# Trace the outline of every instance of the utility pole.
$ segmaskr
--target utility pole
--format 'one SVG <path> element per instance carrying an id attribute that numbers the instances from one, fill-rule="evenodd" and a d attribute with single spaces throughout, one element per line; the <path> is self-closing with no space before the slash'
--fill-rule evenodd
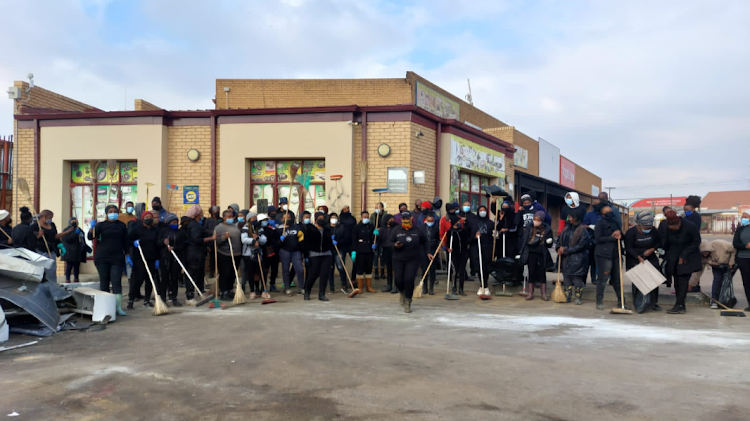
<path id="1" fill-rule="evenodd" d="M 616 187 L 605 187 L 603 188 L 608 190 L 609 200 L 612 201 L 613 199 L 612 200 L 611 190 L 616 189 Z"/>

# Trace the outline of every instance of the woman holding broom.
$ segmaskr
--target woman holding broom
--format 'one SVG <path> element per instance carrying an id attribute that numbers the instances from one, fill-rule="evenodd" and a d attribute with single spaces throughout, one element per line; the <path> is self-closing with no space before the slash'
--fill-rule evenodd
<path id="1" fill-rule="evenodd" d="M 80 263 L 86 263 L 86 258 L 87 252 L 91 250 L 86 243 L 84 235 L 79 226 L 77 218 L 70 218 L 68 227 L 74 230 L 63 236 L 62 241 L 66 251 L 65 255 L 61 259 L 65 264 L 65 282 L 69 284 L 71 273 L 73 276 L 73 283 L 79 283 Z"/>
<path id="2" fill-rule="evenodd" d="M 584 282 L 588 272 L 588 249 L 590 245 L 591 239 L 586 228 L 581 223 L 582 218 L 579 213 L 569 213 L 567 222 L 559 238 L 558 259 L 561 259 L 560 265 L 564 280 L 564 291 L 566 298 L 569 303 L 575 290 L 576 305 L 582 305 L 582 297 Z"/>
<path id="3" fill-rule="evenodd" d="M 486 287 L 490 275 L 489 266 L 492 260 L 492 247 L 494 235 L 493 230 L 494 221 L 489 218 L 489 213 L 486 206 L 482 205 L 477 208 L 477 216 L 468 220 L 467 222 L 470 233 L 470 250 L 472 261 L 481 262 L 482 268 L 481 273 L 484 279 L 480 280 L 482 285 Z M 491 288 L 491 294 L 494 295 L 495 289 L 494 284 Z M 480 260 L 479 252 L 480 248 L 482 256 Z"/>
<path id="4" fill-rule="evenodd" d="M 76 230 L 71 227 L 59 234 L 55 225 L 52 221 L 54 215 L 52 211 L 48 210 L 43 210 L 37 219 L 37 222 L 31 225 L 32 231 L 36 232 L 38 240 L 36 252 L 53 260 L 52 266 L 48 269 L 45 268 L 45 275 L 46 279 L 52 282 L 57 282 L 57 268 L 58 246 L 62 237 Z"/>
<path id="5" fill-rule="evenodd" d="M 120 210 L 114 205 L 110 205 L 105 208 L 106 221 L 99 223 L 92 219 L 87 236 L 89 241 L 97 240 L 97 246 L 94 252 L 94 261 L 100 280 L 100 290 L 109 292 L 111 287 L 112 292 L 116 297 L 116 308 L 118 316 L 127 314 L 122 310 L 122 286 L 121 279 L 126 258 L 130 261 L 128 254 L 131 244 L 128 240 L 128 232 L 125 223 L 118 220 Z"/>
<path id="6" fill-rule="evenodd" d="M 411 306 L 415 279 L 417 271 L 420 265 L 420 249 L 427 249 L 428 241 L 425 235 L 419 231 L 413 226 L 412 215 L 408 210 L 400 214 L 401 220 L 401 225 L 394 228 L 391 232 L 388 241 L 394 245 L 393 259 L 394 276 L 396 285 L 401 295 L 400 302 L 404 309 L 404 313 L 411 313 Z M 433 260 L 433 255 L 428 252 L 428 259 Z"/>
<path id="7" fill-rule="evenodd" d="M 304 288 L 304 300 L 310 300 L 310 295 L 316 279 L 320 278 L 319 291 L 318 299 L 321 301 L 330 301 L 325 295 L 327 281 L 332 267 L 333 236 L 328 225 L 327 219 L 325 214 L 318 212 L 315 216 L 315 221 L 314 225 L 307 225 L 304 236 L 307 250 L 309 254 L 310 263 Z"/>
<path id="8" fill-rule="evenodd" d="M 525 300 L 533 300 L 534 285 L 540 286 L 540 294 L 543 301 L 550 300 L 546 293 L 546 268 L 549 264 L 550 255 L 547 249 L 551 247 L 553 242 L 552 237 L 552 232 L 550 226 L 544 221 L 547 216 L 546 212 L 540 210 L 534 214 L 532 222 L 525 227 L 521 241 L 520 254 L 515 257 L 521 261 L 521 264 L 528 266 L 529 292 Z"/>
<path id="9" fill-rule="evenodd" d="M 158 219 L 155 219 L 155 212 L 147 211 L 142 214 L 142 223 L 131 227 L 128 234 L 128 239 L 137 250 L 140 247 L 139 256 L 131 259 L 133 263 L 133 269 L 129 294 L 128 309 L 133 309 L 133 304 L 142 284 L 145 282 L 145 295 L 143 305 L 145 307 L 154 307 L 150 300 L 153 292 L 159 294 L 159 290 L 153 291 L 153 285 L 148 279 L 148 272 L 154 274 L 160 267 L 159 260 L 159 251 L 160 247 L 158 223 Z M 156 283 L 156 288 L 161 290 L 160 283 Z M 158 282 L 158 278 L 154 277 L 154 283 Z"/>

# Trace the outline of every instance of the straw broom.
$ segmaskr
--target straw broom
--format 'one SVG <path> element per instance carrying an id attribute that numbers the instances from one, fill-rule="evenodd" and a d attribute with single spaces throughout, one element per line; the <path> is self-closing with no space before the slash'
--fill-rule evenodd
<path id="1" fill-rule="evenodd" d="M 236 304 L 245 304 L 246 300 L 241 284 L 240 280 L 240 276 L 238 273 L 235 260 L 233 251 L 233 247 L 231 239 L 226 239 L 229 243 L 230 253 L 232 256 L 232 261 L 233 267 L 235 274 L 236 282 L 235 293 L 233 303 Z"/>
<path id="2" fill-rule="evenodd" d="M 117 161 L 113 159 L 109 159 L 111 160 L 107 160 L 107 169 L 109 177 L 109 187 L 107 199 L 107 203 L 108 205 L 111 199 L 112 189 L 112 181 L 115 176 L 117 172 Z"/>
<path id="3" fill-rule="evenodd" d="M 32 199 L 30 193 L 29 186 L 27 182 L 24 178 L 18 178 L 17 186 L 22 193 L 26 198 L 29 204 L 34 215 L 38 215 L 35 208 L 34 208 Z M 45 235 L 41 235 L 46 248 L 49 258 L 53 258 L 52 257 Z M 40 231 L 43 230 L 40 224 L 39 226 Z"/>
<path id="4" fill-rule="evenodd" d="M 201 298 L 197 303 L 194 299 L 188 300 L 186 301 L 186 305 L 199 306 L 204 304 L 212 298 L 209 296 L 205 296 L 200 290 L 188 271 L 185 268 L 183 264 L 178 257 L 174 251 L 175 250 L 170 250 L 173 256 L 180 266 L 194 287 L 196 292 L 198 293 Z"/>
<path id="5" fill-rule="evenodd" d="M 564 293 L 561 284 L 560 280 L 561 272 L 561 266 L 562 256 L 558 254 L 558 265 L 557 280 L 555 284 L 555 289 L 553 290 L 552 297 L 553 302 L 559 303 L 563 303 L 567 302 L 567 298 Z"/>
<path id="6" fill-rule="evenodd" d="M 436 258 L 437 253 L 438 253 L 443 242 L 448 232 L 446 231 L 443 235 L 441 239 L 438 243 L 438 247 L 436 249 L 433 254 L 433 259 L 430 260 L 429 264 L 422 277 L 420 282 L 414 289 L 413 294 L 413 298 L 422 298 L 422 290 L 424 281 L 432 265 Z M 450 284 L 450 281 L 447 282 Z"/>
<path id="7" fill-rule="evenodd" d="M 155 302 L 154 309 L 152 314 L 155 316 L 167 314 L 169 313 L 168 307 L 161 298 L 161 297 L 156 286 L 151 272 L 148 266 L 144 255 L 140 246 L 135 248 L 138 249 L 144 265 L 148 274 L 150 282 L 152 283 L 152 286 L 155 293 Z M 147 299 L 151 297 L 146 297 Z"/>
<path id="8" fill-rule="evenodd" d="M 289 210 L 291 206 L 291 192 L 292 185 L 300 165 L 293 161 L 290 164 L 290 176 L 289 191 L 287 199 L 287 208 L 284 216 L 288 215 Z M 282 235 L 285 235 L 286 227 L 286 223 L 283 228 Z"/>

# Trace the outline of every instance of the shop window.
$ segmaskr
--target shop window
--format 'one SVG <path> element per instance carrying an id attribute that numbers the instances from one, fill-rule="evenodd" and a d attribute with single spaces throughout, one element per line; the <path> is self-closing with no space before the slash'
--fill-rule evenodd
<path id="1" fill-rule="evenodd" d="M 106 217 L 104 212 L 107 205 L 114 204 L 123 210 L 127 201 L 137 202 L 137 179 L 138 175 L 137 162 L 127 161 L 117 162 L 117 169 L 111 177 L 108 171 L 106 161 L 103 161 L 93 172 L 88 162 L 71 162 L 71 182 L 70 187 L 71 209 L 71 215 L 76 217 L 79 221 L 79 226 L 87 233 L 92 219 L 103 221 Z"/>
<path id="2" fill-rule="evenodd" d="M 459 172 L 460 181 L 459 198 L 461 204 L 467 201 L 471 203 L 472 212 L 476 212 L 478 207 L 481 205 L 488 206 L 488 200 L 481 188 L 483 186 L 489 186 L 489 178 L 465 172 Z"/>
<path id="3" fill-rule="evenodd" d="M 288 197 L 291 211 L 298 215 L 300 207 L 312 213 L 317 207 L 326 205 L 325 178 L 325 160 L 265 160 L 251 161 L 251 189 L 252 205 L 259 199 L 267 199 L 269 204 L 276 206 L 280 197 Z M 293 165 L 297 168 L 295 180 L 290 180 Z M 308 189 L 302 183 L 306 177 L 310 179 Z"/>

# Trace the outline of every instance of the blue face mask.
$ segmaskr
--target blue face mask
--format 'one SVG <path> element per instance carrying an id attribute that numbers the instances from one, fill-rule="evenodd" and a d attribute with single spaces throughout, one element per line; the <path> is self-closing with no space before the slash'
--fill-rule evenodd
<path id="1" fill-rule="evenodd" d="M 689 217 L 690 216 L 692 215 L 693 211 L 685 211 L 685 216 Z"/>
<path id="2" fill-rule="evenodd" d="M 227 224 L 232 224 L 234 223 L 234 219 L 233 218 L 229 218 L 225 220 Z"/>
<path id="3" fill-rule="evenodd" d="M 179 229 L 179 225 L 175 225 L 171 224 L 169 226 L 171 230 L 177 230 Z"/>
<path id="4" fill-rule="evenodd" d="M 572 206 L 574 202 L 573 201 L 572 199 L 566 198 L 565 201 L 567 205 Z"/>
<path id="5" fill-rule="evenodd" d="M 241 223 L 245 222 L 245 218 L 243 217 L 238 217 L 237 221 Z"/>
<path id="6" fill-rule="evenodd" d="M 204 222 L 202 219 L 197 222 L 201 225 L 205 224 L 204 223 Z"/>
<path id="7" fill-rule="evenodd" d="M 110 221 L 114 221 L 117 220 L 119 215 L 116 213 L 111 213 L 107 214 L 107 216 Z"/>
<path id="8" fill-rule="evenodd" d="M 746 226 L 750 225 L 750 218 L 742 218 L 741 221 L 742 226 Z"/>
<path id="9" fill-rule="evenodd" d="M 133 213 L 134 209 L 132 206 L 130 206 L 126 208 L 127 213 Z"/>
<path id="10" fill-rule="evenodd" d="M 432 227 L 434 224 L 434 222 L 425 222 L 425 223 L 428 227 Z"/>
<path id="11" fill-rule="evenodd" d="M 263 227 L 267 227 L 268 223 L 268 222 L 269 221 L 265 220 L 261 222 L 261 226 Z"/>
<path id="12" fill-rule="evenodd" d="M 463 212 L 470 212 L 470 206 L 463 206 L 462 208 Z"/>
<path id="13" fill-rule="evenodd" d="M 651 229 L 642 229 L 642 232 L 647 234 L 651 232 L 653 230 Z"/>
<path id="14" fill-rule="evenodd" d="M 304 220 L 303 218 L 303 223 L 307 225 L 308 224 L 310 224 L 311 220 L 309 218 L 305 218 Z"/>
<path id="15" fill-rule="evenodd" d="M 365 224 L 369 224 L 370 220 L 369 218 L 364 218 L 363 220 L 362 218 L 362 223 Z"/>
<path id="16" fill-rule="evenodd" d="M 530 210 L 532 206 L 533 205 L 523 205 L 522 207 L 526 210 Z"/>

